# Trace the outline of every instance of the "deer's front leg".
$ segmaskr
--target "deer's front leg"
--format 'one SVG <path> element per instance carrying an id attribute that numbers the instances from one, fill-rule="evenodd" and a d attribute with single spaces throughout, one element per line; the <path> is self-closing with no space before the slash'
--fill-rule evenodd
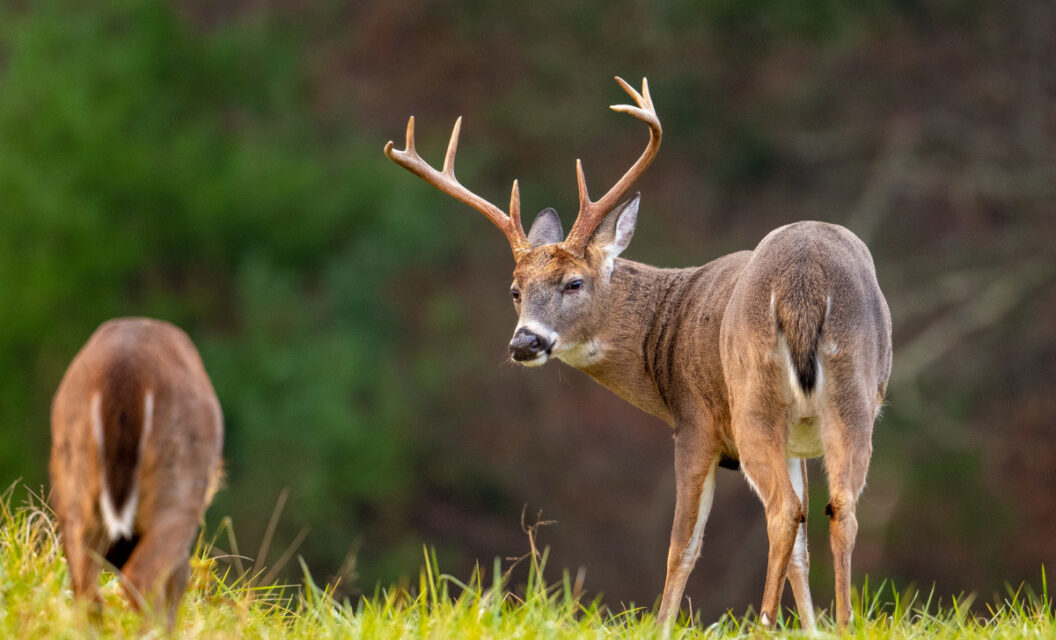
<path id="1" fill-rule="evenodd" d="M 711 508 L 715 485 L 715 478 L 718 456 L 714 446 L 704 435 L 702 425 L 677 425 L 675 437 L 675 456 L 676 504 L 667 564 L 667 575 L 658 618 L 665 631 L 669 630 L 678 612 L 686 581 L 699 555 L 703 531 Z"/>

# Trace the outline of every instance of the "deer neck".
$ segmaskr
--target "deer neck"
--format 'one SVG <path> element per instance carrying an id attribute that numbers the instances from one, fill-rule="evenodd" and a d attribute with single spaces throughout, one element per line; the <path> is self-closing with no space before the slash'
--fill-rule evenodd
<path id="1" fill-rule="evenodd" d="M 687 277 L 693 269 L 664 269 L 617 258 L 609 283 L 609 301 L 596 319 L 597 330 L 591 340 L 569 357 L 563 358 L 567 363 L 591 376 L 598 382 L 635 406 L 662 419 L 670 425 L 674 422 L 673 398 L 665 377 L 656 374 L 660 369 L 669 369 L 678 337 L 675 330 L 678 325 L 675 317 L 681 308 Z"/>

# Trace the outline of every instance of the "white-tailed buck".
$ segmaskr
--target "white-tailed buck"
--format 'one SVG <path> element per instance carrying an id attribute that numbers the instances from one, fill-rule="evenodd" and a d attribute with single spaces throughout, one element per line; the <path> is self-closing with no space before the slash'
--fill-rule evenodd
<path id="1" fill-rule="evenodd" d="M 823 455 L 829 484 L 830 541 L 835 565 L 837 622 L 843 627 L 850 618 L 851 555 L 857 530 L 855 508 L 870 464 L 872 427 L 882 404 L 891 367 L 890 318 L 867 247 L 845 227 L 817 222 L 796 222 L 770 232 L 753 251 L 741 251 L 694 268 L 664 269 L 618 258 L 631 240 L 637 219 L 639 195 L 622 202 L 632 184 L 657 155 L 662 130 L 645 81 L 641 95 L 620 79 L 616 79 L 637 104 L 612 106 L 646 123 L 651 133 L 647 148 L 627 173 L 598 201 L 590 201 L 581 164 L 577 161 L 580 212 L 566 238 L 555 210 L 543 210 L 526 235 L 520 221 L 518 188 L 515 180 L 508 214 L 463 187 L 453 175 L 460 120 L 455 125 L 441 172 L 431 167 L 415 152 L 413 118 L 408 122 L 405 150 L 386 145 L 386 156 L 444 192 L 482 212 L 506 234 L 516 260 L 511 295 L 520 317 L 508 349 L 514 361 L 535 367 L 555 357 L 584 372 L 632 404 L 666 421 L 675 431 L 676 504 L 659 618 L 667 630 L 678 610 L 687 578 L 697 558 L 713 495 L 717 466 L 739 467 L 764 504 L 770 545 L 760 618 L 764 625 L 774 625 L 786 577 L 791 585 L 804 629 L 814 627 L 814 612 L 808 587 L 806 459 Z"/>
<path id="2" fill-rule="evenodd" d="M 169 323 L 143 318 L 112 319 L 100 326 L 73 360 L 54 397 L 51 416 L 52 444 L 50 467 L 53 503 L 60 527 L 74 593 L 79 598 L 99 602 L 98 575 L 103 558 L 123 574 L 122 584 L 132 606 L 158 615 L 167 613 L 170 626 L 189 577 L 189 555 L 199 522 L 220 478 L 223 428 L 220 406 L 196 348 L 184 332 Z"/>

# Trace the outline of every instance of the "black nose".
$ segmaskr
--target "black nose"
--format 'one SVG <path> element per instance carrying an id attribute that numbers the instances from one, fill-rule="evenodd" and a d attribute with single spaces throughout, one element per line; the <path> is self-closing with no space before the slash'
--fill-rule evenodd
<path id="1" fill-rule="evenodd" d="M 523 327 L 517 330 L 510 343 L 509 350 L 512 358 L 517 361 L 527 361 L 536 358 L 541 352 L 549 350 L 551 346 L 546 339 Z"/>

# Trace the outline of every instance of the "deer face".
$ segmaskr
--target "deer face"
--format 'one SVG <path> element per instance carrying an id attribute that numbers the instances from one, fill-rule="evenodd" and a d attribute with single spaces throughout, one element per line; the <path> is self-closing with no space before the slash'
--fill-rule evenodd
<path id="1" fill-rule="evenodd" d="M 586 366 L 602 357 L 604 347 L 596 337 L 601 318 L 608 306 L 609 283 L 615 259 L 627 246 L 633 234 L 640 199 L 636 194 L 632 199 L 612 211 L 598 227 L 580 255 L 566 246 L 558 217 L 554 209 L 546 209 L 537 217 L 528 235 L 532 249 L 517 262 L 510 294 L 520 318 L 509 346 L 511 359 L 526 366 L 540 366 L 554 356 L 576 366 Z"/>

